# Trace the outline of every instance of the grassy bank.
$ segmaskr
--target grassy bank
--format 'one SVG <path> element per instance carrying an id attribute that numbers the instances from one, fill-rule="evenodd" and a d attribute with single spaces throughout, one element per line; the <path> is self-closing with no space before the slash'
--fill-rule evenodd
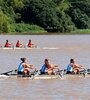
<path id="1" fill-rule="evenodd" d="M 76 30 L 71 32 L 73 34 L 90 34 L 90 29 L 80 29 Z"/>
<path id="2" fill-rule="evenodd" d="M 16 32 L 14 31 L 14 32 L 9 32 L 9 33 L 0 33 L 4 35 L 70 35 L 71 34 L 71 35 L 74 35 L 74 34 L 90 34 L 90 29 L 79 29 L 71 32 L 73 32 L 61 33 L 61 32 L 47 32 L 47 31 L 45 31 L 44 29 L 38 26 L 36 26 L 34 25 L 34 26 L 32 26 L 33 27 L 28 29 L 28 31 L 26 30 L 26 31 L 24 31 L 22 30 L 23 29 L 18 26 L 19 27 L 19 32 Z M 24 29 L 25 30 L 25 29 Z M 21 31 L 22 30 L 22 31 Z"/>
<path id="3" fill-rule="evenodd" d="M 36 34 L 40 34 L 44 33 L 44 34 L 48 31 L 43 30 L 45 29 L 41 27 L 40 26 L 27 24 L 23 23 L 17 23 L 19 24 L 14 23 L 16 24 L 10 24 L 7 29 L 7 33 L 5 33 L 1 31 L 0 32 L 1 34 L 14 35 L 23 35 Z"/>

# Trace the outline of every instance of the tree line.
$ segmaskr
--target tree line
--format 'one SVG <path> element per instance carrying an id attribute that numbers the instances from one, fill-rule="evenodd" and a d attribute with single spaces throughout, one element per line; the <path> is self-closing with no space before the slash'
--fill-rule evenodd
<path id="1" fill-rule="evenodd" d="M 77 29 L 90 29 L 90 0 L 0 0 L 0 33 L 3 32 L 7 33 L 12 32 L 24 32 L 41 31 L 45 31 L 43 30 L 50 32 L 69 32 L 73 31 Z"/>

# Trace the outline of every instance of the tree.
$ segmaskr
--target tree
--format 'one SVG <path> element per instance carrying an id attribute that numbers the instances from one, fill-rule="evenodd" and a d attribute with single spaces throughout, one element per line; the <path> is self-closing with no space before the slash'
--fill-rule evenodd
<path id="1" fill-rule="evenodd" d="M 85 13 L 81 13 L 83 12 L 79 9 L 73 9 L 71 13 L 70 11 L 70 15 L 77 28 L 82 29 L 90 29 L 90 19 Z"/>
<path id="2" fill-rule="evenodd" d="M 24 12 L 25 12 L 23 15 L 23 17 L 27 23 L 28 21 L 31 22 L 32 22 L 40 26 L 45 28 L 46 30 L 51 31 L 58 31 L 59 29 L 59 23 L 58 18 L 56 14 L 55 7 L 56 7 L 55 3 L 54 3 L 50 0 L 29 0 L 28 6 L 26 7 Z"/>
<path id="3" fill-rule="evenodd" d="M 0 9 L 0 32 L 8 32 L 9 30 L 9 19 Z"/>

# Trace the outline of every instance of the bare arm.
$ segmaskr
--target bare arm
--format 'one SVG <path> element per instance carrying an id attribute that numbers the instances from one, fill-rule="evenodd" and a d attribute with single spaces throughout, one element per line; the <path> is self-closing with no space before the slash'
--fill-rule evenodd
<path id="1" fill-rule="evenodd" d="M 56 65 L 51 64 L 51 68 L 54 69 L 58 69 L 58 66 Z"/>
<path id="2" fill-rule="evenodd" d="M 86 68 L 81 65 L 75 64 L 74 64 L 74 68 L 84 69 Z"/>
<path id="3" fill-rule="evenodd" d="M 34 68 L 32 64 L 23 63 L 25 64 L 22 65 L 26 68 L 30 68 L 33 69 Z"/>

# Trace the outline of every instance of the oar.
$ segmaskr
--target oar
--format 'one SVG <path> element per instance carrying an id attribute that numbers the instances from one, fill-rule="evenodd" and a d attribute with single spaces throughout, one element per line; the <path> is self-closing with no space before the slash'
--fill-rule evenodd
<path id="1" fill-rule="evenodd" d="M 35 70 L 34 74 L 31 78 L 32 80 L 41 73 L 37 70 Z"/>
<path id="2" fill-rule="evenodd" d="M 90 74 L 90 69 L 86 69 L 88 70 L 84 69 L 83 71 L 83 75 L 84 77 L 88 74 Z"/>
<path id="3" fill-rule="evenodd" d="M 58 75 L 62 78 L 63 76 L 64 75 L 60 73 L 64 70 L 62 70 L 58 69 L 58 73 L 59 71 Z"/>
<path id="4" fill-rule="evenodd" d="M 1 75 L 9 75 L 9 73 L 16 72 L 17 70 L 16 68 L 15 70 L 11 70 L 0 74 Z"/>

